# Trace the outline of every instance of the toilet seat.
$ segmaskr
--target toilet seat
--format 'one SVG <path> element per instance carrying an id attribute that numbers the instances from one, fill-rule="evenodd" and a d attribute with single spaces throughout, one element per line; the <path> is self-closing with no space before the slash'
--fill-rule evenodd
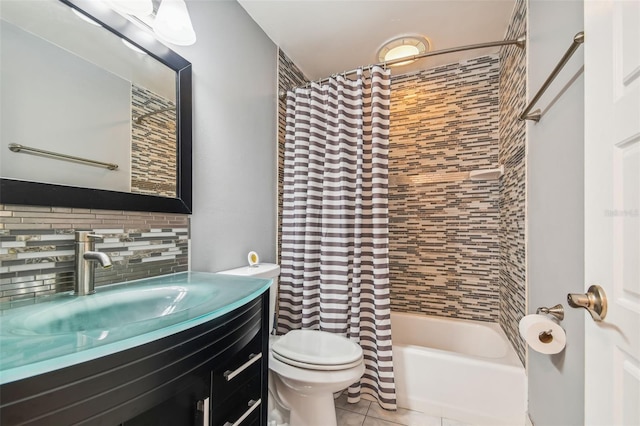
<path id="1" fill-rule="evenodd" d="M 276 340 L 271 347 L 274 358 L 293 366 L 307 369 L 328 371 L 346 369 L 354 367 L 361 363 L 363 358 L 361 347 L 347 338 L 331 333 L 315 330 L 293 330 Z"/>
<path id="2" fill-rule="evenodd" d="M 355 382 L 361 377 L 364 371 L 364 361 L 362 360 L 355 366 L 347 369 L 331 370 L 323 370 L 300 368 L 281 361 L 274 357 L 273 351 L 269 356 L 269 369 L 276 374 L 282 379 L 290 383 L 292 381 L 298 382 L 298 386 L 294 386 L 297 390 L 303 393 L 308 392 L 307 386 L 311 385 L 316 386 L 323 386 L 339 382 L 348 382 L 343 386 L 331 392 L 343 389 Z"/>
<path id="3" fill-rule="evenodd" d="M 275 352 L 272 352 L 273 357 L 278 360 L 289 365 L 305 369 L 324 371 L 334 371 L 347 369 L 355 367 L 362 362 L 362 357 L 348 364 L 332 365 L 314 364 L 306 363 L 290 359 L 283 356 Z"/>

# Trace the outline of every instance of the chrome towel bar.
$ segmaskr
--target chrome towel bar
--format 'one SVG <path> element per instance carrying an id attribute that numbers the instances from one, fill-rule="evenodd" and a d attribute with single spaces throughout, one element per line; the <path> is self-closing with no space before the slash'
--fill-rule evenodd
<path id="1" fill-rule="evenodd" d="M 136 124 L 142 124 L 142 120 L 150 116 L 165 112 L 171 111 L 175 111 L 175 107 L 166 107 L 168 108 L 164 108 L 157 110 L 141 115 L 134 120 Z"/>
<path id="2" fill-rule="evenodd" d="M 40 155 L 47 156 L 52 158 L 76 162 L 99 167 L 103 167 L 112 170 L 118 170 L 118 165 L 113 163 L 109 163 L 68 155 L 31 147 L 24 146 L 19 144 L 12 143 L 8 145 L 10 151 L 18 153 L 23 151 L 29 153 L 34 153 Z"/>
<path id="3" fill-rule="evenodd" d="M 584 43 L 584 32 L 578 32 L 574 37 L 572 44 L 565 53 L 544 83 L 525 109 L 518 117 L 519 121 L 528 120 L 532 120 L 538 122 L 541 118 L 542 112 L 539 108 L 531 112 L 531 110 L 539 100 L 575 52 L 580 45 Z"/>

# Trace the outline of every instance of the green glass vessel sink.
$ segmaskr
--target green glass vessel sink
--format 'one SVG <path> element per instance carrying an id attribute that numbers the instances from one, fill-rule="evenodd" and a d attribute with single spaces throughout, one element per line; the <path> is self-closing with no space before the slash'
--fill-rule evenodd
<path id="1" fill-rule="evenodd" d="M 195 272 L 186 272 L 98 287 L 95 294 L 84 296 L 75 296 L 70 293 L 64 293 L 42 298 L 31 305 L 9 309 L 3 305 L 0 315 L 0 383 L 6 383 L 69 366 L 150 342 L 216 318 L 229 312 L 256 298 L 269 288 L 272 280 Z"/>
<path id="2" fill-rule="evenodd" d="M 112 291 L 99 292 L 93 295 L 77 297 L 62 303 L 56 303 L 32 313 L 19 316 L 10 322 L 10 330 L 18 334 L 31 334 L 42 335 L 74 332 L 107 331 L 121 327 L 147 321 L 160 321 L 170 317 L 172 321 L 182 312 L 196 308 L 201 304 L 210 302 L 214 297 L 219 296 L 219 289 L 200 283 L 189 283 L 181 285 L 154 286 L 142 288 L 132 288 L 126 287 Z"/>

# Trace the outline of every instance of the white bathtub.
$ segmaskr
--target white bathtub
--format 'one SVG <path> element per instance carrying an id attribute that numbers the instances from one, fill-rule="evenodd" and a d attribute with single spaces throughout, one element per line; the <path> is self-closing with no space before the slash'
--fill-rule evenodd
<path id="1" fill-rule="evenodd" d="M 524 425 L 527 399 L 525 371 L 499 324 L 402 313 L 391 313 L 392 326 L 393 356 L 398 406 L 438 416 L 475 424 L 485 424 Z"/>

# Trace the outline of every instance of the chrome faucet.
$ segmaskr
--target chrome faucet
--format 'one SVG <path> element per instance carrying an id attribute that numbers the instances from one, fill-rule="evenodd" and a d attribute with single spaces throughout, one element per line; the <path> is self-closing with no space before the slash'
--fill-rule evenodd
<path id="1" fill-rule="evenodd" d="M 101 252 L 95 251 L 95 238 L 102 238 L 102 236 L 91 233 L 91 231 L 75 231 L 75 265 L 74 294 L 80 296 L 88 295 L 95 293 L 94 275 L 95 265 L 94 261 L 98 261 L 103 268 L 109 268 L 113 265 L 110 257 L 106 254 Z"/>

